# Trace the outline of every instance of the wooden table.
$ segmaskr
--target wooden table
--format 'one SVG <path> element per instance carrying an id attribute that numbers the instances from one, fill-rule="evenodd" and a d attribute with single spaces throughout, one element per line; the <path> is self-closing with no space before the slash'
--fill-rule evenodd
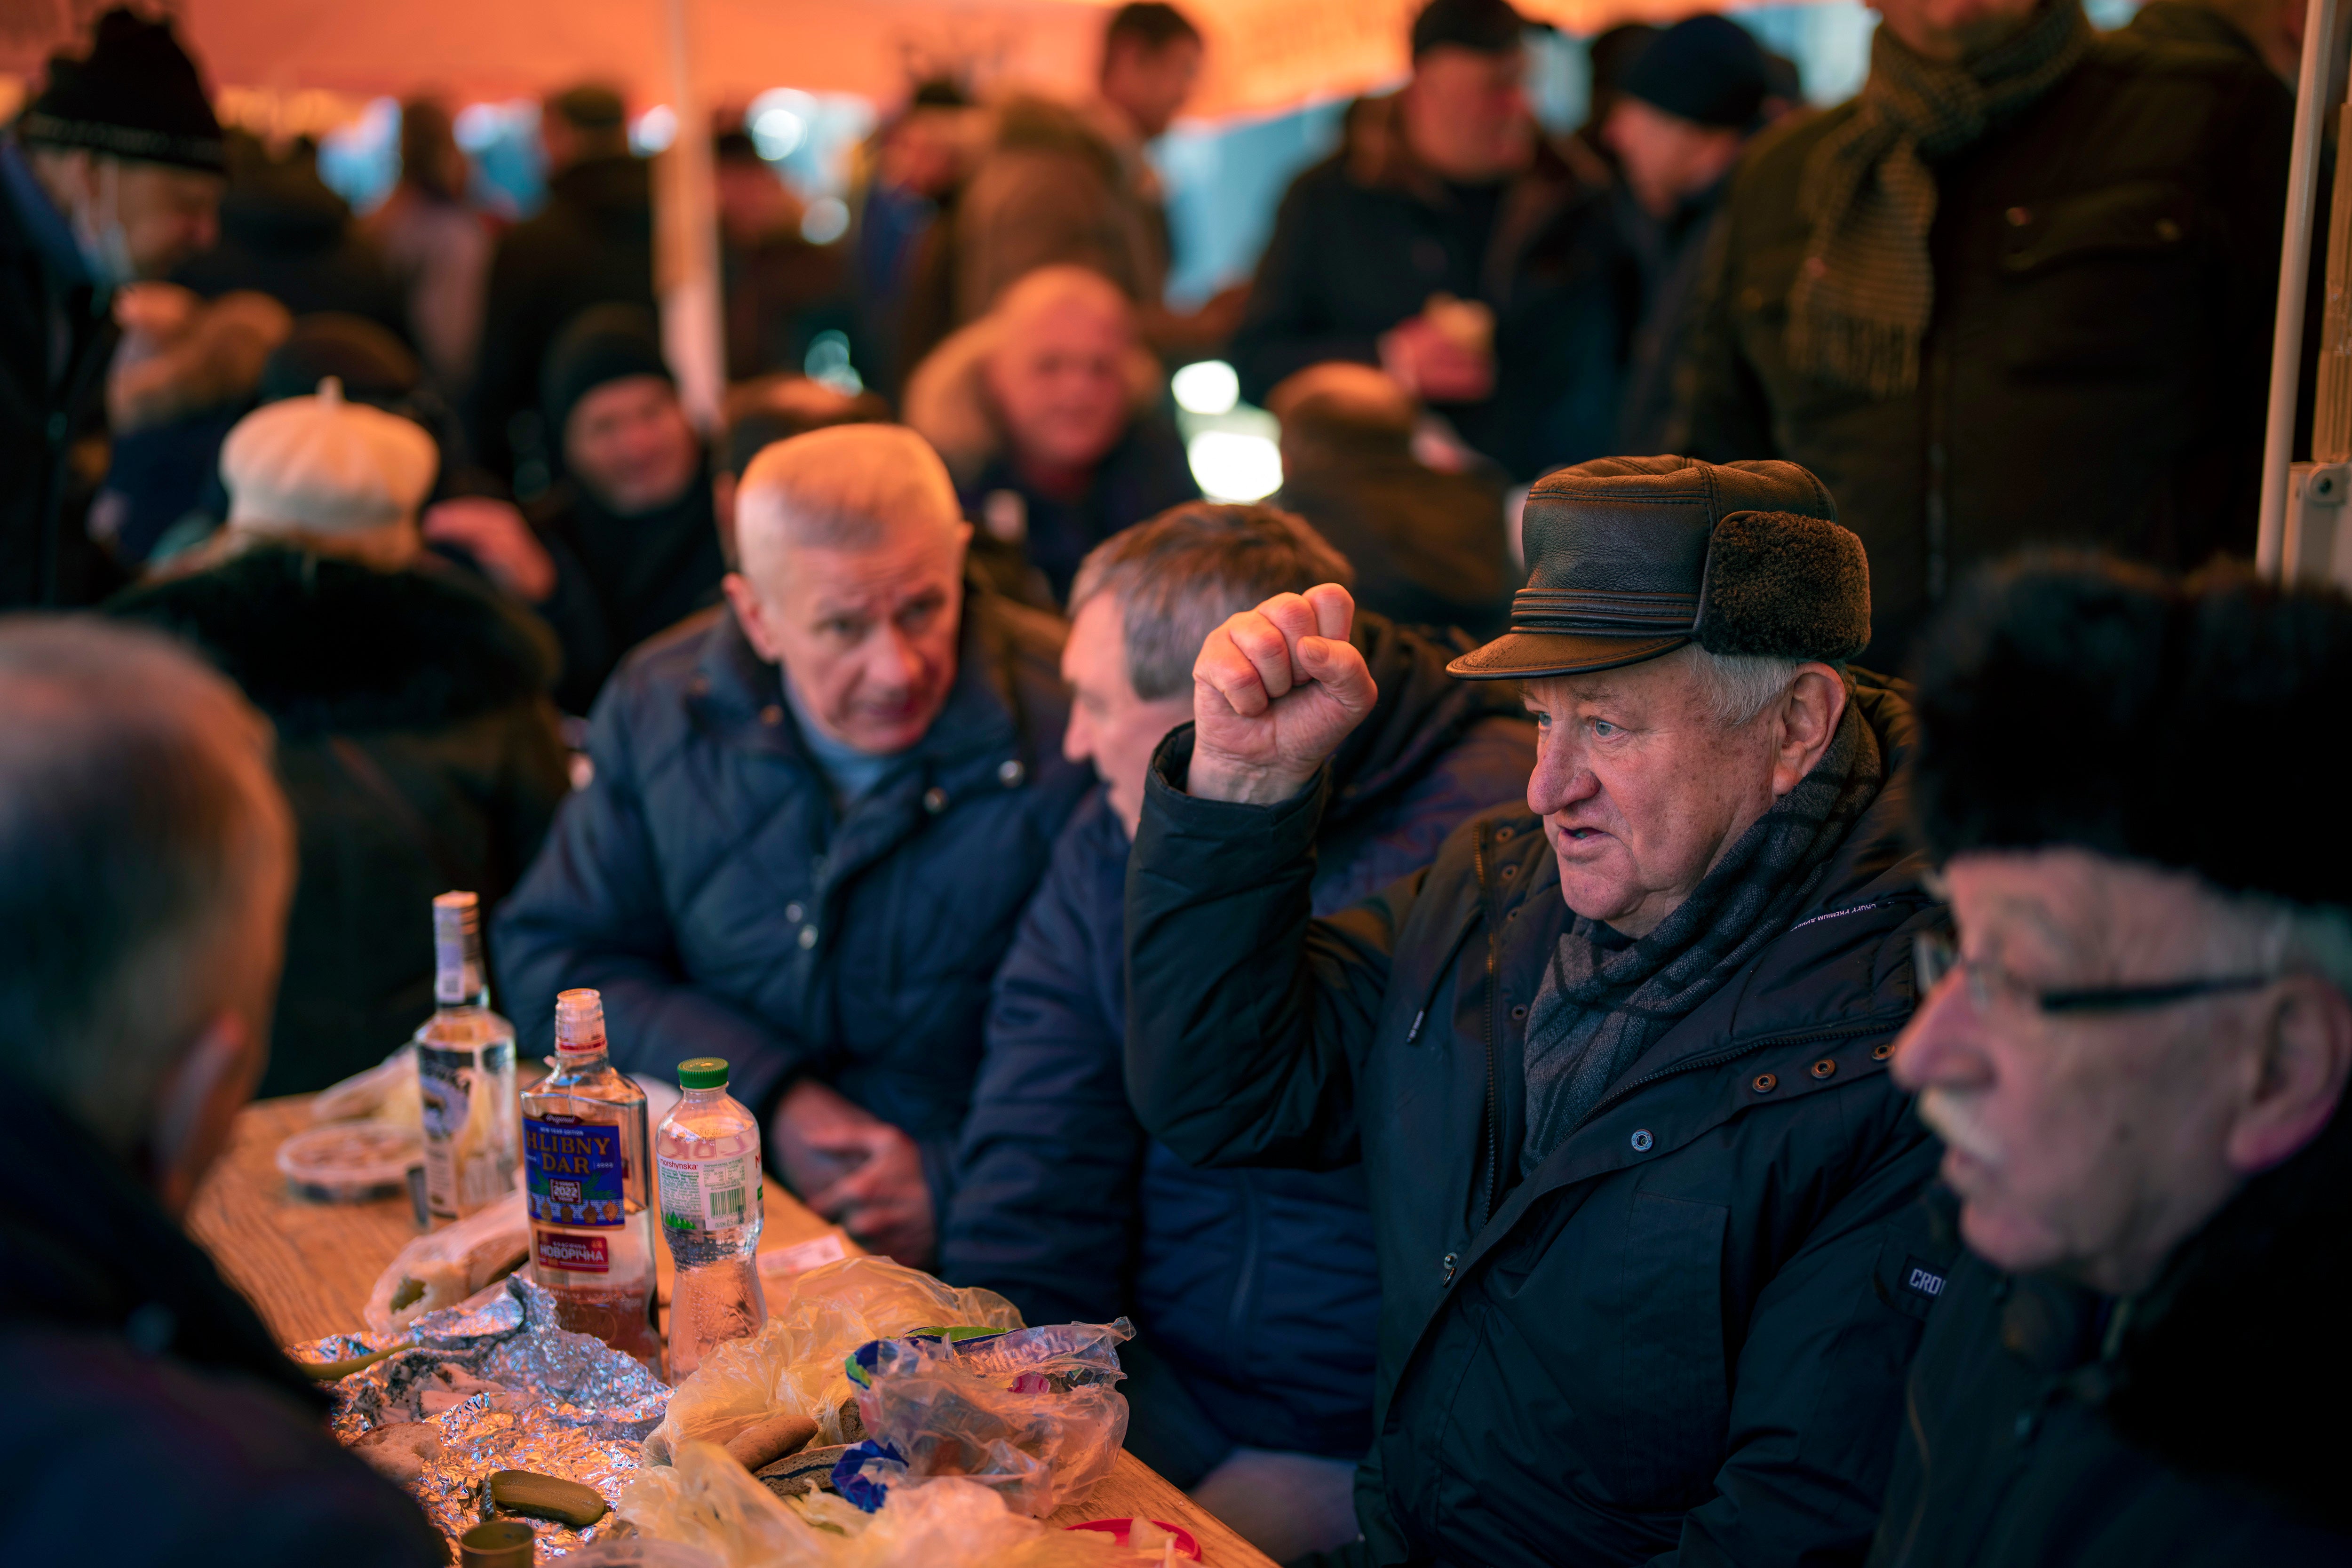
<path id="1" fill-rule="evenodd" d="M 375 1280 L 399 1249 L 417 1234 L 405 1197 L 362 1205 L 319 1205 L 291 1196 L 273 1160 L 284 1138 L 310 1124 L 307 1096 L 257 1102 L 240 1113 L 231 1144 L 189 1209 L 188 1227 L 285 1343 L 360 1329 L 364 1305 Z M 1120 1453 L 1115 1469 L 1085 1500 L 1049 1516 L 1052 1524 L 1141 1516 L 1182 1526 L 1201 1543 L 1204 1563 L 1218 1568 L 1274 1568 L 1273 1562 L 1129 1453 Z M 763 1255 L 838 1232 L 771 1179 L 765 1184 L 761 1250 Z M 660 1300 L 668 1301 L 672 1268 L 665 1247 L 657 1247 Z"/>

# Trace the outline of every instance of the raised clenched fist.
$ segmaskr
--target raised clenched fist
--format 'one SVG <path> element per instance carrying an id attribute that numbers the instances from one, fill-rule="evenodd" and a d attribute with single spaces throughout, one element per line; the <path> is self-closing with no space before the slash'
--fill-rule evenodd
<path id="1" fill-rule="evenodd" d="M 1373 706 L 1378 691 L 1361 655 L 1348 640 L 1355 608 L 1347 589 L 1327 583 L 1301 595 L 1284 594 L 1229 618 L 1206 638 L 1194 668 L 1195 747 L 1186 791 L 1196 797 L 1269 805 L 1295 795 Z"/>

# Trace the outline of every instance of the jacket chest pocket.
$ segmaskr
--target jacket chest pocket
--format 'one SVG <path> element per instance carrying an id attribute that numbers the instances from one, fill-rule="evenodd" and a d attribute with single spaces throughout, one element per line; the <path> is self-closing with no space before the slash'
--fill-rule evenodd
<path id="1" fill-rule="evenodd" d="M 1724 1245 L 1728 1212 L 1724 1206 L 1636 1191 L 1625 1214 L 1612 1310 L 1596 1321 L 1616 1324 L 1616 1373 L 1605 1384 L 1615 1408 L 1591 1427 L 1612 1436 L 1595 1468 L 1611 1476 L 1622 1503 L 1647 1510 L 1693 1507 L 1709 1496 L 1724 1451 L 1729 1413 L 1721 1303 Z"/>
<path id="2" fill-rule="evenodd" d="M 2199 314 L 2193 195 L 2186 187 L 2168 181 L 2137 181 L 2074 195 L 2013 205 L 1999 215 L 1996 250 L 2002 362 L 2013 373 L 2030 379 L 2117 378 L 2149 374 L 2183 363 L 2197 345 Z"/>

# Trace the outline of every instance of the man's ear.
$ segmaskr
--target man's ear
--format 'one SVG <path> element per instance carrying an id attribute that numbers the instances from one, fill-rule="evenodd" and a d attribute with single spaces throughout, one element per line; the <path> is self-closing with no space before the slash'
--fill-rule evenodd
<path id="1" fill-rule="evenodd" d="M 223 1012 L 200 1032 L 161 1082 L 145 1145 L 145 1163 L 152 1186 L 166 1211 L 175 1217 L 184 1215 L 207 1170 L 226 1146 L 235 1115 L 250 1099 L 266 1062 L 266 1050 L 252 1026 L 235 1012 Z"/>
<path id="2" fill-rule="evenodd" d="M 740 560 L 737 540 L 737 502 L 740 479 L 735 475 L 720 468 L 712 478 L 714 511 L 723 559 L 731 570 L 740 566 Z"/>
<path id="3" fill-rule="evenodd" d="M 1835 735 L 1848 698 L 1844 679 L 1827 664 L 1809 663 L 1801 667 L 1780 704 L 1776 749 L 1772 760 L 1771 788 L 1775 799 L 1788 794 L 1817 765 Z"/>
<path id="4" fill-rule="evenodd" d="M 2285 1161 L 2319 1135 L 2338 1110 L 2352 1075 L 2352 1004 L 2340 990 L 2314 974 L 2299 973 L 2284 976 L 2261 1004 L 2263 1008 L 2245 1100 L 2236 1117 L 2224 1150 L 2231 1164 L 2242 1173 L 2253 1174 Z"/>
<path id="5" fill-rule="evenodd" d="M 730 572 L 723 579 L 723 588 L 730 606 L 747 638 L 762 659 L 772 664 L 782 664 L 782 650 L 768 622 L 767 613 L 751 584 L 740 572 Z"/>

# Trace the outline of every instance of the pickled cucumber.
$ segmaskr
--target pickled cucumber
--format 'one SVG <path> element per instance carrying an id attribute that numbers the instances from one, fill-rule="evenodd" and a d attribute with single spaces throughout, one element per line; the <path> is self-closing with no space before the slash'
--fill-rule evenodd
<path id="1" fill-rule="evenodd" d="M 488 1479 L 492 1500 L 499 1510 L 553 1521 L 577 1530 L 594 1523 L 608 1511 L 607 1504 L 594 1489 L 567 1479 L 523 1470 L 506 1469 L 494 1472 Z"/>

